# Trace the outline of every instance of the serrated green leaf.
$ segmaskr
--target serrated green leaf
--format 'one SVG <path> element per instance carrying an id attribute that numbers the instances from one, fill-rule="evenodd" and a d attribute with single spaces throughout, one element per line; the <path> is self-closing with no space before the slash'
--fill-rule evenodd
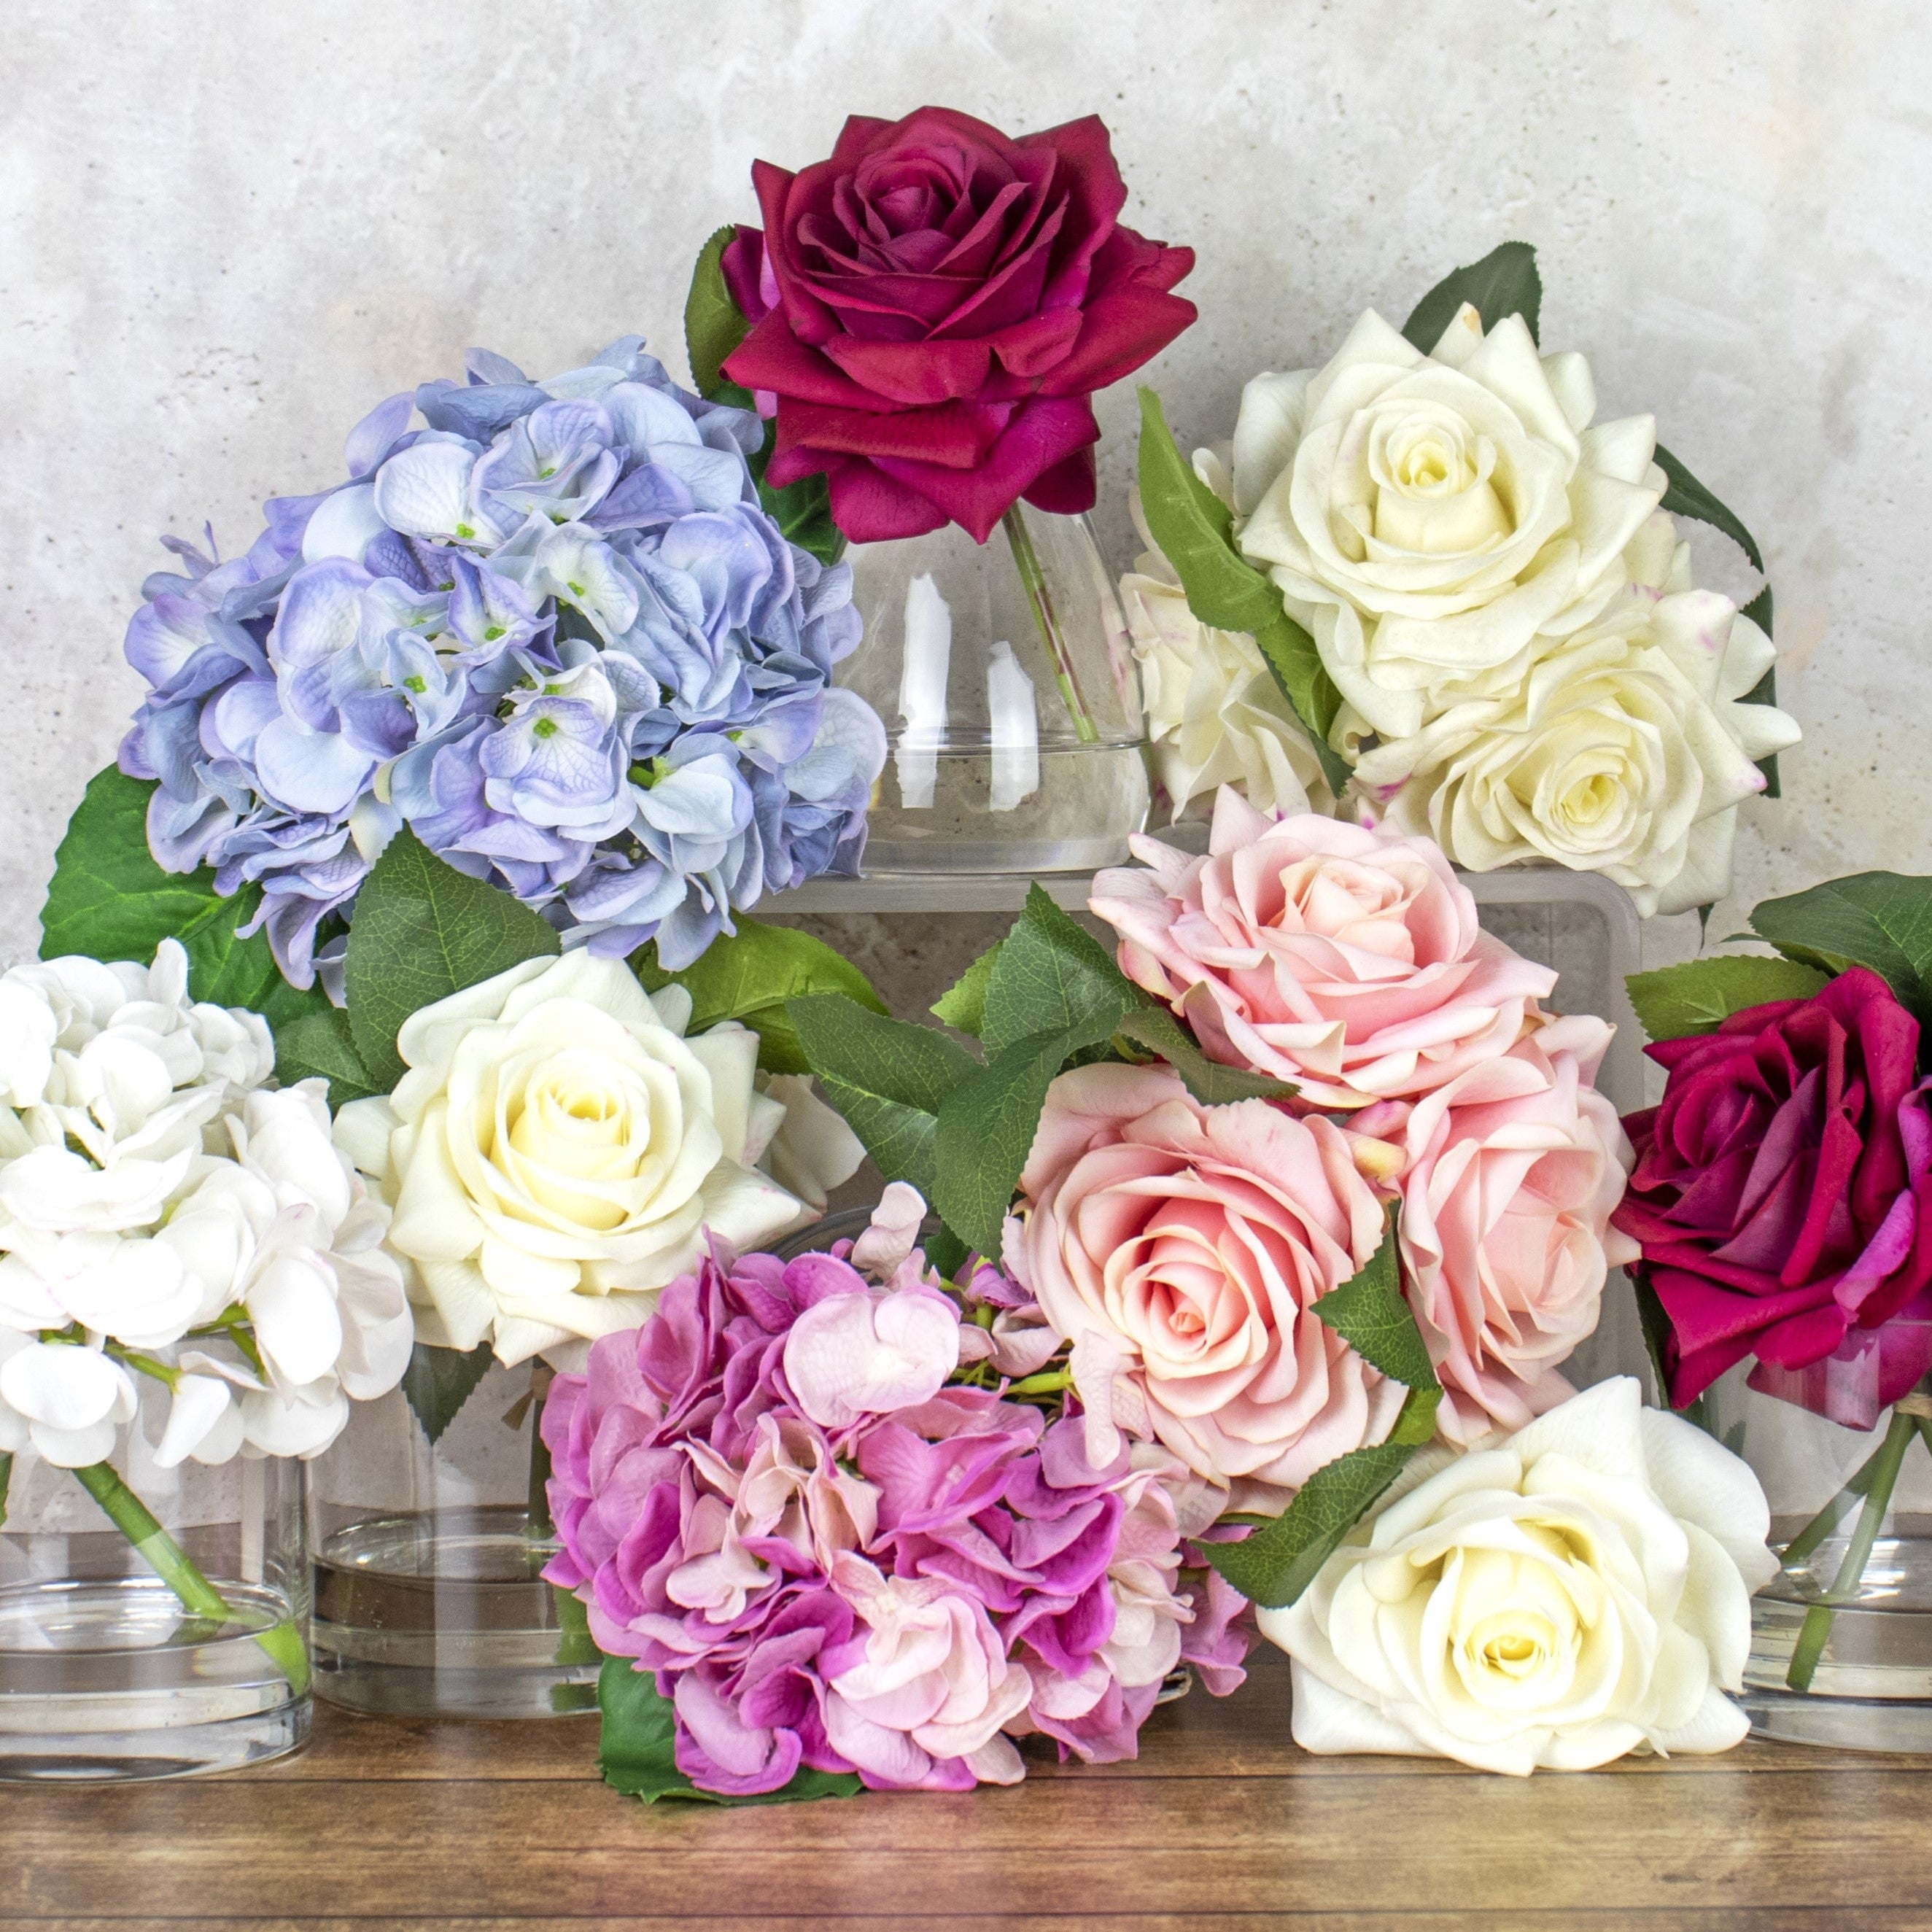
<path id="1" fill-rule="evenodd" d="M 1356 1275 L 1310 1304 L 1316 1317 L 1349 1343 L 1370 1365 L 1412 1390 L 1435 1390 L 1438 1385 L 1424 1339 L 1400 1289 L 1396 1210 L 1389 1209 L 1383 1237 L 1375 1254 Z"/>
<path id="2" fill-rule="evenodd" d="M 736 232 L 734 224 L 726 224 L 709 236 L 696 260 L 685 306 L 684 322 L 688 355 L 696 390 L 707 400 L 719 400 L 716 392 L 724 381 L 721 365 L 748 334 L 749 323 L 732 298 L 722 272 L 722 256 Z"/>
<path id="3" fill-rule="evenodd" d="M 694 1034 L 726 1020 L 739 1020 L 760 1035 L 759 1065 L 770 1072 L 796 1073 L 810 1070 L 784 1003 L 792 996 L 815 993 L 842 993 L 874 1013 L 884 1014 L 886 1007 L 863 973 L 834 950 L 809 934 L 738 916 L 736 935 L 718 934 L 692 965 L 668 974 L 658 964 L 654 942 L 632 956 L 632 964 L 646 990 L 654 992 L 670 984 L 682 985 L 691 994 L 694 1006 L 688 1029 Z"/>
<path id="4" fill-rule="evenodd" d="M 1251 636 L 1310 740 L 1337 797 L 1348 780 L 1348 767 L 1328 744 L 1328 735 L 1340 705 L 1340 694 L 1322 666 L 1312 638 L 1288 614 L 1276 586 L 1240 556 L 1233 544 L 1230 512 L 1196 476 L 1174 442 L 1156 392 L 1142 387 L 1138 478 L 1143 511 L 1150 533 L 1179 577 L 1191 610 L 1204 625 Z"/>
<path id="5" fill-rule="evenodd" d="M 561 952 L 556 932 L 508 893 L 459 872 L 430 853 L 406 826 L 396 833 L 359 892 L 345 968 L 347 1004 L 355 1044 L 376 1090 L 390 1091 L 404 1070 L 394 1045 L 401 1024 L 418 1010 L 531 958 Z"/>
<path id="6" fill-rule="evenodd" d="M 989 1054 L 995 1056 L 1018 1042 L 1051 1033 L 1066 1034 L 1067 1052 L 1106 1040 L 1139 997 L 1101 944 L 1082 927 L 1036 882 L 1030 886 L 1022 916 L 998 949 L 986 985 L 981 1038 Z"/>
<path id="7" fill-rule="evenodd" d="M 352 1100 L 382 1091 L 374 1084 L 356 1047 L 346 1012 L 326 1004 L 318 1010 L 301 1016 L 275 1032 L 276 1075 L 284 1088 L 310 1077 L 321 1076 L 328 1082 L 328 1105 L 332 1111 Z"/>
<path id="8" fill-rule="evenodd" d="M 804 1057 L 832 1106 L 846 1118 L 886 1180 L 907 1180 L 930 1202 L 934 1200 L 934 1144 L 939 1110 L 946 1096 L 979 1071 L 979 1064 L 964 1049 L 938 1030 L 882 1017 L 838 993 L 797 995 L 786 1003 Z"/>
<path id="9" fill-rule="evenodd" d="M 1809 998 L 1826 984 L 1826 976 L 1814 968 L 1782 957 L 1719 955 L 1627 976 L 1626 986 L 1634 1010 L 1649 1040 L 1658 1041 L 1713 1032 L 1730 1014 L 1771 1001 Z"/>
<path id="10" fill-rule="evenodd" d="M 1654 448 L 1654 460 L 1666 475 L 1669 484 L 1659 506 L 1665 512 L 1706 523 L 1731 538 L 1744 553 L 1754 568 L 1763 572 L 1762 556 L 1754 538 L 1739 519 L 1688 470 L 1680 460 L 1660 443 Z"/>
<path id="11" fill-rule="evenodd" d="M 598 1700 L 601 1718 L 598 1765 L 604 1780 L 618 1791 L 650 1803 L 667 1798 L 728 1805 L 789 1802 L 818 1798 L 856 1796 L 863 1788 L 856 1774 L 823 1772 L 802 1768 L 776 1792 L 747 1797 L 729 1796 L 698 1790 L 675 1763 L 675 1707 L 657 1691 L 654 1672 L 638 1670 L 628 1657 L 606 1657 L 598 1678 Z"/>
<path id="12" fill-rule="evenodd" d="M 1299 1090 L 1294 1086 L 1240 1068 L 1226 1066 L 1207 1058 L 1167 1008 L 1148 1000 L 1124 1017 L 1116 1030 L 1165 1058 L 1176 1070 L 1194 1098 L 1204 1105 L 1223 1105 L 1246 1099 L 1274 1100 L 1292 1097 Z"/>
<path id="13" fill-rule="evenodd" d="M 985 1256 L 1000 1255 L 1004 1219 L 1039 1126 L 1048 1088 L 1072 1050 L 1065 1030 L 1055 1030 L 1008 1046 L 944 1099 L 938 1115 L 933 1191 L 928 1196 L 947 1224 L 970 1248 Z"/>
<path id="14" fill-rule="evenodd" d="M 983 1027 L 987 986 L 1002 942 L 998 942 L 976 958 L 958 980 L 934 1002 L 929 1010 L 944 1023 L 976 1038 Z"/>
<path id="15" fill-rule="evenodd" d="M 1798 893 L 1762 902 L 1750 915 L 1754 932 L 1786 958 L 1834 974 L 1853 963 L 1866 965 L 1880 974 L 1922 1025 L 1932 1025 L 1932 879 L 1872 871 L 1830 881 Z"/>
<path id="16" fill-rule="evenodd" d="M 1436 1432 L 1436 1418 L 1443 1393 L 1439 1386 L 1411 1387 L 1388 1440 L 1392 1443 L 1418 1448 L 1432 1440 Z"/>
<path id="17" fill-rule="evenodd" d="M 166 873 L 153 860 L 146 840 L 146 814 L 155 784 L 130 778 L 111 765 L 92 778 L 57 850 L 56 866 L 41 915 L 44 958 L 74 953 L 105 961 L 151 962 L 162 939 L 180 940 L 189 959 L 190 993 L 195 999 L 261 1012 L 278 1032 L 307 1015 L 332 1010 L 320 986 L 304 991 L 289 986 L 277 966 L 265 934 L 238 939 L 236 928 L 252 920 L 260 902 L 259 886 L 225 898 L 215 890 L 214 873 L 206 867 L 186 875 Z"/>
<path id="18" fill-rule="evenodd" d="M 1414 1444 L 1392 1441 L 1348 1454 L 1313 1472 L 1282 1514 L 1238 1543 L 1200 1544 L 1202 1556 L 1238 1592 L 1262 1608 L 1278 1607 L 1295 1602 L 1357 1522 L 1389 1487 L 1414 1451 Z"/>
<path id="19" fill-rule="evenodd" d="M 431 1446 L 446 1432 L 492 1365 L 494 1356 L 488 1342 L 467 1352 L 418 1342 L 415 1345 L 400 1387 Z"/>
<path id="20" fill-rule="evenodd" d="M 1521 315 L 1533 340 L 1540 343 L 1540 310 L 1542 290 L 1534 247 L 1520 242 L 1505 242 L 1478 262 L 1454 270 L 1423 297 L 1402 328 L 1403 337 L 1425 356 L 1431 353 L 1465 302 L 1477 309 L 1486 332 L 1509 314 Z"/>

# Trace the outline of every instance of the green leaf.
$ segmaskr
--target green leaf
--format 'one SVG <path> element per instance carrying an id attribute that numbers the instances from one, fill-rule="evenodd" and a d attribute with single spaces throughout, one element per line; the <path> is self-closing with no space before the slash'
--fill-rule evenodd
<path id="1" fill-rule="evenodd" d="M 722 256 L 736 232 L 734 224 L 725 224 L 709 236 L 696 260 L 686 304 L 684 318 L 686 346 L 695 388 L 707 400 L 719 400 L 716 392 L 724 381 L 721 364 L 748 334 L 748 322 L 732 299 L 722 271 Z"/>
<path id="2" fill-rule="evenodd" d="M 236 928 L 253 918 L 260 899 L 259 886 L 226 898 L 215 891 L 214 872 L 206 867 L 185 876 L 164 872 L 152 856 L 146 838 L 146 814 L 154 784 L 130 778 L 111 765 L 92 778 L 57 850 L 56 866 L 41 916 L 44 958 L 76 953 L 101 960 L 150 963 L 162 939 L 179 939 L 189 958 L 190 992 L 194 999 L 261 1012 L 278 1032 L 307 1015 L 332 1010 L 319 985 L 305 992 L 289 986 L 279 970 L 264 934 L 238 939 Z"/>
<path id="3" fill-rule="evenodd" d="M 1627 976 L 1626 986 L 1634 1010 L 1649 1040 L 1658 1041 L 1714 1032 L 1730 1014 L 1771 1001 L 1809 998 L 1826 984 L 1826 976 L 1814 968 L 1784 958 L 1747 955 L 1715 955 L 1678 965 Z"/>
<path id="4" fill-rule="evenodd" d="M 1292 1097 L 1299 1090 L 1294 1085 L 1208 1059 L 1168 1009 L 1148 999 L 1122 1019 L 1117 1031 L 1161 1056 L 1173 1066 L 1194 1098 L 1204 1105 L 1223 1105 L 1246 1099 L 1281 1099 Z"/>
<path id="5" fill-rule="evenodd" d="M 1672 1332 L 1670 1320 L 1644 1266 L 1640 1262 L 1630 1268 L 1629 1274 L 1637 1305 L 1641 1333 L 1652 1378 L 1656 1403 L 1668 1407 L 1670 1384 L 1665 1368 L 1666 1348 Z"/>
<path id="6" fill-rule="evenodd" d="M 1411 1388 L 1388 1440 L 1392 1443 L 1419 1447 L 1431 1441 L 1435 1436 L 1436 1416 L 1443 1393 L 1439 1386 Z"/>
<path id="7" fill-rule="evenodd" d="M 416 1342 L 400 1384 L 404 1397 L 421 1424 L 429 1443 L 433 1446 L 446 1431 L 489 1370 L 494 1358 L 488 1342 L 467 1352 Z"/>
<path id="8" fill-rule="evenodd" d="M 1328 744 L 1328 734 L 1340 706 L 1340 696 L 1322 664 L 1313 639 L 1286 612 L 1278 588 L 1234 550 L 1228 508 L 1200 481 L 1175 444 L 1156 392 L 1144 386 L 1139 391 L 1142 412 L 1138 478 L 1148 531 L 1180 579 L 1191 611 L 1205 625 L 1253 637 L 1278 684 L 1306 730 L 1337 797 L 1348 782 L 1349 768 Z"/>
<path id="9" fill-rule="evenodd" d="M 1354 1277 L 1314 1300 L 1310 1307 L 1319 1320 L 1346 1340 L 1372 1366 L 1413 1390 L 1426 1391 L 1439 1388 L 1423 1336 L 1400 1289 L 1396 1210 L 1390 1208 L 1383 1238 L 1374 1256 Z"/>
<path id="10" fill-rule="evenodd" d="M 306 1078 L 320 1076 L 328 1082 L 328 1103 L 332 1111 L 352 1100 L 384 1090 L 374 1085 L 356 1046 L 347 1013 L 325 1004 L 317 1010 L 301 1015 L 276 1032 L 276 1076 L 285 1088 Z"/>
<path id="11" fill-rule="evenodd" d="M 1772 634 L 1774 599 L 1771 586 L 1767 584 L 1751 601 L 1740 608 L 1739 614 L 1756 623 L 1769 638 Z M 1776 665 L 1768 665 L 1760 680 L 1738 701 L 1773 706 L 1777 703 Z M 1778 753 L 1774 752 L 1757 762 L 1767 781 L 1763 796 L 1773 799 L 1781 797 Z"/>
<path id="12" fill-rule="evenodd" d="M 929 1009 L 943 1022 L 976 1038 L 982 1028 L 988 985 L 1001 943 L 997 943 L 973 962 L 964 975 Z"/>
<path id="13" fill-rule="evenodd" d="M 1879 972 L 1922 1024 L 1932 1024 L 1932 879 L 1872 871 L 1830 881 L 1798 893 L 1762 902 L 1750 915 L 1753 930 L 1786 957 L 1834 974 L 1856 963 Z"/>
<path id="14" fill-rule="evenodd" d="M 1669 485 L 1659 506 L 1665 512 L 1705 522 L 1728 536 L 1742 548 L 1755 569 L 1763 572 L 1762 556 L 1754 538 L 1737 517 L 1688 470 L 1675 455 L 1660 443 L 1654 449 L 1654 460 L 1666 474 Z"/>
<path id="15" fill-rule="evenodd" d="M 1238 1542 L 1200 1544 L 1202 1556 L 1238 1592 L 1262 1608 L 1277 1607 L 1295 1602 L 1360 1519 L 1386 1491 L 1414 1451 L 1412 1443 L 1392 1441 L 1349 1453 L 1315 1471 L 1283 1514 Z"/>
<path id="16" fill-rule="evenodd" d="M 1504 242 L 1477 262 L 1454 270 L 1424 296 L 1405 324 L 1402 334 L 1421 353 L 1430 355 L 1466 302 L 1477 309 L 1486 332 L 1510 314 L 1521 315 L 1533 340 L 1540 343 L 1540 310 L 1542 289 L 1533 246 L 1519 242 Z"/>
<path id="17" fill-rule="evenodd" d="M 886 1180 L 905 1179 L 930 1202 L 934 1199 L 934 1148 L 939 1110 L 946 1096 L 980 1071 L 979 1065 L 965 1050 L 940 1031 L 876 1015 L 842 994 L 796 995 L 786 1004 L 803 1056 L 832 1103 L 847 1120 Z"/>
<path id="18" fill-rule="evenodd" d="M 508 893 L 460 872 L 430 854 L 406 826 L 396 833 L 359 892 L 345 967 L 347 1004 L 355 1043 L 377 1091 L 390 1090 L 404 1071 L 394 1043 L 402 1023 L 419 1009 L 533 958 L 560 953 L 556 932 Z"/>
<path id="19" fill-rule="evenodd" d="M 738 916 L 736 935 L 718 934 L 692 965 L 668 974 L 657 964 L 655 943 L 638 951 L 631 963 L 648 991 L 655 992 L 669 983 L 682 986 L 693 998 L 690 1031 L 698 1033 L 726 1020 L 738 1020 L 760 1034 L 759 1065 L 771 1072 L 794 1073 L 810 1070 L 784 1003 L 794 994 L 841 992 L 873 1012 L 884 1014 L 886 1007 L 863 973 L 830 947 L 809 934 Z"/>
<path id="20" fill-rule="evenodd" d="M 779 1792 L 752 1797 L 730 1797 L 700 1790 L 676 1766 L 674 1706 L 657 1692 L 654 1672 L 638 1670 L 630 1658 L 607 1657 L 600 1672 L 597 1696 L 601 1715 L 598 1766 L 605 1781 L 617 1790 L 650 1804 L 665 1797 L 723 1805 L 794 1802 L 822 1797 L 848 1797 L 856 1795 L 863 1787 L 856 1774 L 823 1772 L 802 1768 Z"/>
<path id="21" fill-rule="evenodd" d="M 1064 1029 L 1033 1036 L 1009 1046 L 945 1098 L 938 1114 L 933 1190 L 928 1197 L 949 1226 L 972 1249 L 986 1256 L 1000 1254 L 1004 1219 L 1039 1126 L 1047 1090 L 1072 1049 Z"/>
<path id="22" fill-rule="evenodd" d="M 1033 1036 L 1054 1032 L 1067 1035 L 1067 1052 L 1106 1040 L 1140 997 L 1100 943 L 1078 924 L 1036 882 L 1030 886 L 1022 916 L 998 949 L 987 980 L 982 1028 L 982 1042 L 992 1056 Z"/>

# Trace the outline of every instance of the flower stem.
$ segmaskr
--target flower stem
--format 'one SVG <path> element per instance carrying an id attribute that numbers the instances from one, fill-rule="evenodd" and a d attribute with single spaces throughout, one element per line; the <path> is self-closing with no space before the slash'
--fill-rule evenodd
<path id="1" fill-rule="evenodd" d="M 14 1457 L 13 1452 L 0 1452 L 0 1528 L 4 1528 L 6 1520 L 8 1502 Z"/>
<path id="2" fill-rule="evenodd" d="M 1048 586 L 1019 503 L 1016 501 L 1005 512 L 1001 520 L 1018 572 L 1063 699 L 1072 717 L 1078 738 L 1082 743 L 1096 743 L 1100 734 L 1080 690 L 1071 655 L 1054 608 Z"/>
<path id="3" fill-rule="evenodd" d="M 105 1462 L 76 1468 L 73 1473 L 143 1559 L 193 1615 L 226 1624 L 240 1622 L 232 1607 L 109 1463 Z M 279 1622 L 267 1630 L 252 1632 L 255 1641 L 275 1664 L 298 1696 L 307 1691 L 310 1674 L 306 1647 L 292 1622 Z"/>
<path id="4" fill-rule="evenodd" d="M 1803 1530 L 1786 1546 L 1780 1558 L 1780 1567 L 1787 1570 L 1794 1569 L 1828 1538 L 1852 1505 L 1866 1494 L 1885 1451 L 1882 1443 Z"/>
<path id="5" fill-rule="evenodd" d="M 1022 1396 L 1057 1393 L 1072 1386 L 1072 1377 L 1070 1369 L 1063 1369 L 1036 1374 L 1010 1384 L 1006 1392 L 1008 1396 Z"/>
<path id="6" fill-rule="evenodd" d="M 1894 1408 L 1884 1441 L 1870 1463 L 1864 1503 L 1832 1588 L 1823 1599 L 1808 1607 L 1786 1674 L 1788 1687 L 1798 1692 L 1808 1691 L 1832 1627 L 1837 1608 L 1850 1599 L 1864 1570 L 1888 1507 L 1907 1447 L 1920 1430 L 1914 1416 Z M 1853 1482 L 1866 1475 L 1862 1469 Z"/>

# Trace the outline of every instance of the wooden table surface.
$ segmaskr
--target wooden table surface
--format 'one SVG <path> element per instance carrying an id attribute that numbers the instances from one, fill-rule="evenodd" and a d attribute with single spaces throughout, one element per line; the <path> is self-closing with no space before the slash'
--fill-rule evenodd
<path id="1" fill-rule="evenodd" d="M 956 1796 L 876 1796 L 774 1808 L 642 1807 L 597 1781 L 594 1719 L 487 1725 L 375 1721 L 319 1708 L 314 1741 L 303 1754 L 255 1772 L 140 1786 L 0 1787 L 0 1924 L 88 1932 L 140 1926 L 220 1932 L 589 1932 L 657 1923 L 725 1928 L 1031 1927 L 1048 1932 L 1279 1925 L 1303 1932 L 1480 1928 L 1837 1928 L 1844 1932 L 1932 1928 L 1932 1760 L 1866 1756 L 1750 1743 L 1724 1758 L 1627 1761 L 1600 1773 L 1510 1780 L 1424 1760 L 1309 1758 L 1289 1741 L 1285 1666 L 1270 1652 L 1233 1701 L 1193 1694 L 1149 1722 L 1138 1762 L 1097 1768 L 1031 1762 L 1024 1786 Z"/>

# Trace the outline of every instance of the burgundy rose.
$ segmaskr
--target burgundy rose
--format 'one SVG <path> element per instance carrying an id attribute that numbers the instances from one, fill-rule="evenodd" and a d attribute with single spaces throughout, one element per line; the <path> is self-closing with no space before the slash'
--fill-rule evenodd
<path id="1" fill-rule="evenodd" d="M 1614 1223 L 1641 1244 L 1645 1268 L 1671 1324 L 1665 1362 L 1673 1406 L 1683 1406 L 1738 1360 L 1756 1354 L 1752 1384 L 1863 1426 L 1926 1372 L 1932 1270 L 1932 1111 L 1916 1067 L 1920 1028 L 1878 974 L 1854 967 L 1808 1000 L 1768 1003 L 1732 1014 L 1714 1034 L 1660 1042 L 1646 1050 L 1670 1074 L 1661 1105 L 1627 1119 L 1638 1162 Z"/>
<path id="2" fill-rule="evenodd" d="M 1167 248 L 1118 224 L 1126 191 L 1097 116 L 1014 140 L 969 116 L 928 106 L 896 123 L 850 117 L 830 159 L 796 175 L 760 161 L 753 166 L 765 230 L 740 230 L 722 264 L 729 290 L 755 327 L 723 366 L 733 381 L 777 398 L 776 434 L 766 478 L 776 488 L 824 472 L 835 521 L 856 542 L 918 535 L 956 520 L 982 542 L 1017 497 L 1052 512 L 1084 512 L 1095 502 L 1094 392 L 1139 367 L 1196 319 L 1193 304 L 1168 292 L 1194 264 L 1191 250 Z"/>

